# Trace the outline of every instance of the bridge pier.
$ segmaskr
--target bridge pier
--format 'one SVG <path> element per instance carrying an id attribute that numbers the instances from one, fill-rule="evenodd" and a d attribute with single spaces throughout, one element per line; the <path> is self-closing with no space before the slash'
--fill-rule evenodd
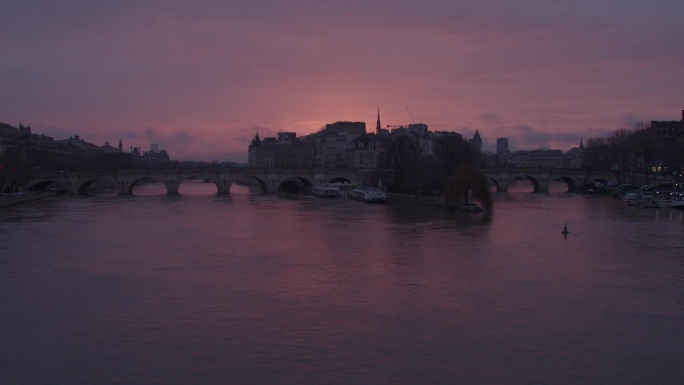
<path id="1" fill-rule="evenodd" d="M 170 181 L 165 181 L 164 183 L 167 189 L 167 194 L 170 195 L 178 195 L 179 185 L 178 181 L 174 180 L 168 180 Z"/>
<path id="2" fill-rule="evenodd" d="M 130 189 L 128 184 L 124 181 L 118 181 L 117 186 L 117 191 L 118 195 L 130 195 Z"/>
<path id="3" fill-rule="evenodd" d="M 232 184 L 232 181 L 225 179 L 224 180 L 220 180 L 216 182 L 217 189 L 219 194 L 229 194 L 230 188 Z"/>
<path id="4" fill-rule="evenodd" d="M 548 192 L 550 183 L 549 181 L 538 181 L 537 185 L 535 187 L 535 192 Z"/>
<path id="5" fill-rule="evenodd" d="M 77 183 L 73 183 L 69 182 L 68 184 L 67 182 L 67 190 L 69 195 L 79 195 L 79 184 Z"/>

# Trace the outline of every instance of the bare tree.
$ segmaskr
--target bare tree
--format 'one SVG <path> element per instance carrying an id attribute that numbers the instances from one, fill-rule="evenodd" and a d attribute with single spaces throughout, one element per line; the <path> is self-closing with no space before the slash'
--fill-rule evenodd
<path id="1" fill-rule="evenodd" d="M 648 184 L 648 177 L 650 170 L 653 165 L 653 161 L 656 154 L 656 148 L 653 137 L 653 129 L 644 122 L 639 122 L 635 127 L 635 131 L 629 140 L 629 147 L 632 149 L 634 158 L 633 161 L 633 170 L 638 172 L 639 170 L 643 172 L 644 176 L 644 183 Z"/>
<path id="2" fill-rule="evenodd" d="M 481 203 L 483 210 L 489 212 L 493 207 L 493 197 L 488 185 L 486 176 L 474 166 L 470 165 L 462 165 L 457 168 L 455 176 L 448 178 L 445 182 L 445 198 L 447 206 L 451 208 L 457 206 L 462 202 L 469 205 L 469 196 L 472 192 L 472 197 Z"/>
<path id="3" fill-rule="evenodd" d="M 583 166 L 589 168 L 605 170 L 609 168 L 611 164 L 609 153 L 610 146 L 605 138 L 596 137 L 596 138 L 588 138 L 586 149 L 583 156 Z"/>
<path id="4" fill-rule="evenodd" d="M 608 141 L 613 151 L 613 158 L 617 166 L 619 179 L 620 181 L 624 182 L 629 162 L 629 152 L 628 141 L 631 134 L 629 130 L 622 128 L 615 131 L 608 137 Z"/>
<path id="5" fill-rule="evenodd" d="M 418 191 L 418 186 L 421 173 L 422 153 L 422 149 L 420 143 L 416 140 L 406 135 L 399 135 L 390 142 L 390 151 L 395 173 L 394 187 L 396 191 L 410 192 L 414 193 Z"/>

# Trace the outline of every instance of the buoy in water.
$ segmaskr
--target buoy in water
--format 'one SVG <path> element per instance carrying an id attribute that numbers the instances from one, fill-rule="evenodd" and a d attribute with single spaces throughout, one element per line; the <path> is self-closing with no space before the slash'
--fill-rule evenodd
<path id="1" fill-rule="evenodd" d="M 564 228 L 562 232 L 562 234 L 567 235 L 569 233 L 567 229 L 567 223 L 566 221 Z"/>

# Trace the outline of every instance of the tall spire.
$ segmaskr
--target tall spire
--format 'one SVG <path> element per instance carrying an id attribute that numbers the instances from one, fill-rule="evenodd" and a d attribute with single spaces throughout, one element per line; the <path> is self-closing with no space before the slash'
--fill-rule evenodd
<path id="1" fill-rule="evenodd" d="M 376 134 L 380 134 L 381 130 L 380 115 L 380 110 L 378 105 L 377 121 L 376 126 Z"/>
<path id="2" fill-rule="evenodd" d="M 580 150 L 584 150 L 583 139 L 584 138 L 581 138 L 579 148 Z"/>

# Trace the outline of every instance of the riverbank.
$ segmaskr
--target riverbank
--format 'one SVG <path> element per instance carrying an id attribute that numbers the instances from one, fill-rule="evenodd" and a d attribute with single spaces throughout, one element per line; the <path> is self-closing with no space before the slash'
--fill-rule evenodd
<path id="1" fill-rule="evenodd" d="M 59 192 L 25 192 L 21 193 L 14 193 L 4 194 L 0 195 L 0 208 L 8 207 L 26 203 L 54 196 L 59 194 Z"/>

